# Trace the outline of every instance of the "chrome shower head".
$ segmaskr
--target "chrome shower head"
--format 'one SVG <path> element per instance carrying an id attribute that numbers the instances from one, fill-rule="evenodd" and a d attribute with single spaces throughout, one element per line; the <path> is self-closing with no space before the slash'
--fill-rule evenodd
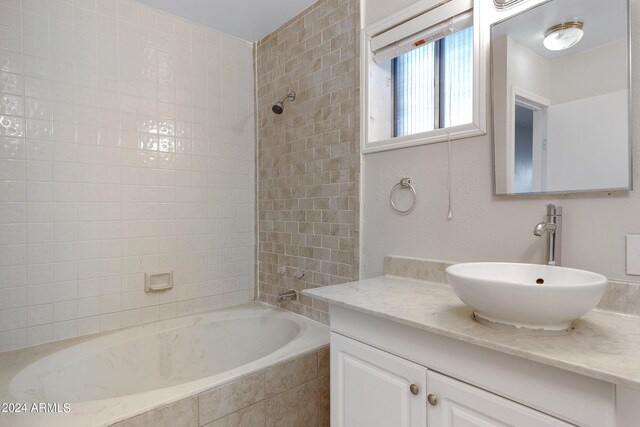
<path id="1" fill-rule="evenodd" d="M 289 93 L 283 98 L 272 106 L 272 110 L 275 114 L 279 115 L 283 113 L 284 109 L 284 102 L 287 100 L 294 101 L 296 97 L 296 95 L 294 91 L 293 91 Z"/>
<path id="2" fill-rule="evenodd" d="M 279 115 L 283 113 L 284 109 L 283 104 L 282 102 L 277 102 L 272 106 L 272 110 L 275 114 Z"/>

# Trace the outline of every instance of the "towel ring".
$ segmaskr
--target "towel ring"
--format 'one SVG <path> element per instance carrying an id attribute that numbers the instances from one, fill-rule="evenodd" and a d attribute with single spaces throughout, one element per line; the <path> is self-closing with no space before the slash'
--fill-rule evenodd
<path id="1" fill-rule="evenodd" d="M 391 206 L 394 211 L 400 214 L 407 214 L 411 212 L 415 206 L 416 200 L 417 194 L 416 196 L 416 191 L 412 184 L 412 178 L 401 178 L 400 182 L 396 183 L 392 189 L 390 195 L 389 201 Z M 403 210 L 398 208 L 395 204 L 393 200 L 393 195 L 396 190 L 401 188 L 404 189 L 410 189 L 413 194 L 413 200 L 409 208 Z"/>

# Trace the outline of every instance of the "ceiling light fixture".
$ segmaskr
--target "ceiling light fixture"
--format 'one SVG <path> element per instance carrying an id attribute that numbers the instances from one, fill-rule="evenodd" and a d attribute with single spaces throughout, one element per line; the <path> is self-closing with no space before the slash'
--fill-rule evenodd
<path id="1" fill-rule="evenodd" d="M 553 26 L 547 30 L 544 40 L 544 46 L 549 50 L 554 51 L 565 50 L 577 44 L 581 39 L 583 35 L 583 21 L 568 21 Z"/>

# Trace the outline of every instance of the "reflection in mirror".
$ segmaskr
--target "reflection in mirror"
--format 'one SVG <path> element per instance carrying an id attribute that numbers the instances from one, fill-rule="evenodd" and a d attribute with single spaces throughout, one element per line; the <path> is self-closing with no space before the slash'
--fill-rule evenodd
<path id="1" fill-rule="evenodd" d="M 631 189 L 629 114 L 629 80 L 628 1 L 624 0 L 551 0 L 496 24 L 491 28 L 495 194 L 565 193 L 587 191 Z"/>

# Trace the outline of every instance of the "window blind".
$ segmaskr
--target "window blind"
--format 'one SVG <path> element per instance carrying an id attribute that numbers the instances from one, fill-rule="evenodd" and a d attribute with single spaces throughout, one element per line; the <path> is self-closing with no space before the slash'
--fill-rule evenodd
<path id="1" fill-rule="evenodd" d="M 444 38 L 403 54 L 393 60 L 394 92 L 394 136 L 399 137 L 472 122 L 473 103 L 473 27 L 468 27 Z"/>
<path id="2" fill-rule="evenodd" d="M 440 114 L 443 128 L 472 122 L 473 102 L 473 29 L 469 27 L 442 39 L 443 47 L 442 68 L 444 72 L 442 84 L 442 106 L 443 110 Z"/>
<path id="3" fill-rule="evenodd" d="M 373 59 L 376 63 L 381 64 L 415 49 L 447 36 L 451 31 L 452 25 L 456 31 L 473 25 L 473 0 L 451 0 L 435 8 L 404 23 L 390 29 L 372 38 L 370 46 L 373 55 Z"/>

